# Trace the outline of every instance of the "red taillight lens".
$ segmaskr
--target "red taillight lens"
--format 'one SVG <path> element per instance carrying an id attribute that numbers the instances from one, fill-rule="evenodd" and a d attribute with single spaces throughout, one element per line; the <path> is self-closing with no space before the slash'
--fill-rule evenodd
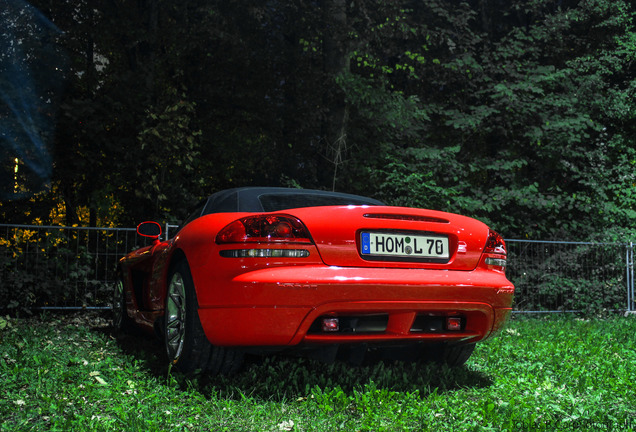
<path id="1" fill-rule="evenodd" d="M 224 228 L 217 234 L 216 241 L 217 244 L 235 243 L 279 242 L 298 243 L 312 243 L 308 230 L 300 220 L 292 216 L 286 215 L 259 215 L 242 218 L 231 223 Z"/>
<path id="2" fill-rule="evenodd" d="M 484 249 L 484 253 L 495 254 L 499 254 L 506 255 L 507 251 L 504 239 L 499 234 L 494 231 L 490 230 L 488 239 L 486 245 Z"/>
<path id="3" fill-rule="evenodd" d="M 507 252 L 504 239 L 497 233 L 491 230 L 490 230 L 486 245 L 483 252 L 485 256 L 484 259 L 485 264 L 501 271 L 505 271 L 507 264 L 506 256 Z"/>

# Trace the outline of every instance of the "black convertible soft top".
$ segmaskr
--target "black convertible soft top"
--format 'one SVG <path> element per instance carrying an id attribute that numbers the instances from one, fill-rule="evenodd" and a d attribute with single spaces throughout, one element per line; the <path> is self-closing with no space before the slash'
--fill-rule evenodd
<path id="1" fill-rule="evenodd" d="M 383 205 L 381 201 L 356 195 L 318 190 L 271 187 L 241 187 L 217 192 L 209 197 L 201 215 L 222 212 L 266 212 L 277 211 L 294 208 L 336 205 Z"/>
<path id="2" fill-rule="evenodd" d="M 196 209 L 181 226 L 185 226 L 189 222 L 201 216 L 208 214 L 230 212 L 267 212 L 278 211 L 295 208 L 323 206 L 338 205 L 385 205 L 381 201 L 357 195 L 335 192 L 307 189 L 302 189 L 275 187 L 242 187 L 219 191 L 200 204 Z"/>

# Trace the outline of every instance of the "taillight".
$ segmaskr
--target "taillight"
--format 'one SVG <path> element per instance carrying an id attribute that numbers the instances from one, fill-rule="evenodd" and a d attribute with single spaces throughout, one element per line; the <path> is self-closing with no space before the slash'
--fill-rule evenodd
<path id="1" fill-rule="evenodd" d="M 306 227 L 300 220 L 292 216 L 286 215 L 258 215 L 245 217 L 237 220 L 228 225 L 217 234 L 216 239 L 216 244 L 239 243 L 270 243 L 274 242 L 297 243 L 313 243 Z"/>
<path id="2" fill-rule="evenodd" d="M 485 265 L 496 267 L 504 270 L 507 264 L 506 256 L 507 252 L 504 238 L 494 231 L 490 230 L 486 245 L 483 252 L 485 256 Z"/>
<path id="3" fill-rule="evenodd" d="M 494 231 L 490 230 L 488 239 L 485 246 L 484 253 L 497 254 L 501 254 L 506 255 L 506 247 L 504 239 L 499 234 Z"/>

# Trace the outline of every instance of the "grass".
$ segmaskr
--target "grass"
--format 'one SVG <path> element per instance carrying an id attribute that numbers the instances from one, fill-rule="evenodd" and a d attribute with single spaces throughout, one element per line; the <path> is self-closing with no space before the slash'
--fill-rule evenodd
<path id="1" fill-rule="evenodd" d="M 0 319 L 0 431 L 27 430 L 92 431 L 418 431 L 595 431 L 636 430 L 636 318 L 614 317 L 590 320 L 567 318 L 516 318 L 499 337 L 479 345 L 466 367 L 454 369 L 425 364 L 379 364 L 355 367 L 339 363 L 328 365 L 295 358 L 270 358 L 249 363 L 241 373 L 231 378 L 203 378 L 191 381 L 165 367 L 158 343 L 139 335 L 115 335 L 103 317 L 90 315 L 40 317 L 36 319 Z"/>

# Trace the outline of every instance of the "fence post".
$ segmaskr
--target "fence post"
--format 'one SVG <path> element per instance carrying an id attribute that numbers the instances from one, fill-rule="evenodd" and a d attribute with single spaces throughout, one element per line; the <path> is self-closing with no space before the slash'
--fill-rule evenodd
<path id="1" fill-rule="evenodd" d="M 627 297 L 627 310 L 625 315 L 634 314 L 636 313 L 636 308 L 635 306 L 636 300 L 634 296 L 635 293 L 634 288 L 634 243 L 630 242 L 627 246 L 626 255 L 626 265 Z"/>
<path id="2" fill-rule="evenodd" d="M 180 226 L 174 224 L 166 223 L 165 226 L 165 240 L 169 240 L 170 238 L 169 232 L 170 228 L 177 228 Z"/>

